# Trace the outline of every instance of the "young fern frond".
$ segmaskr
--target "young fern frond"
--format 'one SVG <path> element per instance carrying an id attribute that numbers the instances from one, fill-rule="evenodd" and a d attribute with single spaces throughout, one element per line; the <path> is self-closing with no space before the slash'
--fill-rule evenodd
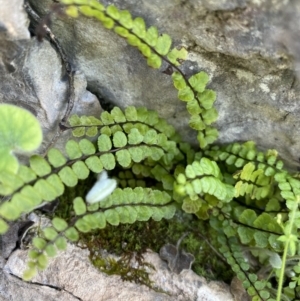
<path id="1" fill-rule="evenodd" d="M 277 159 L 278 153 L 274 150 L 269 150 L 265 153 L 258 151 L 254 142 L 252 141 L 248 141 L 242 144 L 238 143 L 231 144 L 224 146 L 214 146 L 208 150 L 204 154 L 212 158 L 216 161 L 223 162 L 229 168 L 231 173 L 239 170 L 245 166 L 246 164 L 250 162 L 254 164 L 256 169 L 263 169 L 265 176 L 272 176 L 276 173 L 283 169 L 284 165 L 282 161 Z"/>
<path id="2" fill-rule="evenodd" d="M 137 187 L 133 189 L 129 188 L 122 189 L 118 188 L 109 196 L 105 199 L 92 205 L 87 205 L 85 201 L 80 197 L 73 199 L 73 208 L 74 214 L 69 224 L 63 219 L 56 217 L 52 218 L 52 226 L 42 229 L 41 237 L 37 237 L 33 239 L 33 248 L 29 252 L 29 259 L 28 268 L 24 273 L 24 279 L 29 280 L 36 274 L 38 270 L 42 270 L 46 268 L 48 264 L 48 257 L 55 257 L 58 250 L 65 250 L 67 246 L 67 240 L 74 242 L 79 241 L 79 233 L 86 233 L 96 229 L 102 229 L 106 227 L 106 223 L 116 226 L 123 223 L 131 224 L 137 221 L 147 221 L 151 218 L 157 222 L 164 218 L 169 219 L 173 217 L 176 211 L 176 207 L 169 194 L 163 191 L 155 190 L 148 188 Z"/>
<path id="3" fill-rule="evenodd" d="M 256 169 L 254 163 L 247 163 L 242 170 L 234 174 L 234 179 L 237 180 L 235 187 L 235 197 L 243 196 L 247 194 L 252 199 L 260 200 L 268 197 L 273 194 L 273 176 L 266 176 L 263 169 Z"/>
<path id="4" fill-rule="evenodd" d="M 176 178 L 176 182 L 174 185 L 175 199 L 182 202 L 182 209 L 188 213 L 195 213 L 199 218 L 204 216 L 206 220 L 208 216 L 207 211 L 217 206 L 222 206 L 222 203 L 227 203 L 231 201 L 234 195 L 234 190 L 232 186 L 222 182 L 222 176 L 219 168 L 216 163 L 206 158 L 202 158 L 199 162 L 195 160 L 191 165 L 187 165 L 184 174 L 180 172 Z"/>
<path id="5" fill-rule="evenodd" d="M 187 80 L 181 72 L 176 71 L 172 75 L 173 82 L 175 87 L 178 91 L 178 98 L 187 103 L 186 107 L 191 116 L 189 122 L 190 127 L 198 132 L 197 139 L 202 149 L 213 143 L 218 137 L 218 130 L 210 126 L 210 125 L 217 120 L 218 115 L 217 111 L 213 106 L 216 99 L 216 94 L 213 90 L 204 89 L 209 80 L 208 74 L 202 71 L 192 76 Z"/>

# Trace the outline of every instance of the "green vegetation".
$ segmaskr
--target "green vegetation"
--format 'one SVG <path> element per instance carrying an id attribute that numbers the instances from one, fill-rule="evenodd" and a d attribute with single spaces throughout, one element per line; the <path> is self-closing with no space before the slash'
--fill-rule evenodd
<path id="1" fill-rule="evenodd" d="M 29 166 L 17 165 L 15 159 L 0 172 L 0 194 L 7 198 L 0 206 L 0 233 L 6 233 L 9 221 L 17 220 L 23 214 L 34 210 L 44 202 L 52 202 L 58 197 L 64 199 L 66 189 L 74 194 L 73 201 L 61 203 L 52 219 L 52 226 L 42 230 L 40 236 L 33 238 L 33 248 L 29 253 L 30 260 L 23 279 L 29 280 L 40 270 L 47 268 L 48 257 L 56 256 L 58 250 L 65 250 L 67 241 L 76 242 L 81 238 L 92 251 L 92 260 L 96 266 L 110 273 L 118 270 L 126 280 L 126 268 L 112 260 L 104 262 L 93 250 L 93 244 L 109 249 L 113 246 L 115 254 L 125 250 L 121 242 L 126 242 L 130 246 L 129 253 L 143 250 L 148 247 L 158 250 L 158 237 L 166 235 L 174 244 L 185 232 L 189 232 L 181 246 L 196 256 L 195 271 L 213 279 L 220 276 L 227 281 L 234 273 L 254 300 L 300 300 L 299 234 L 300 220 L 299 208 L 300 180 L 287 171 L 275 150 L 260 153 L 253 142 L 237 143 L 222 146 L 212 145 L 218 136 L 218 130 L 212 126 L 218 115 L 214 105 L 217 93 L 205 88 L 210 78 L 204 71 L 187 78 L 179 68 L 188 54 L 185 49 L 171 48 L 173 40 L 166 34 L 159 35 L 155 27 L 146 27 L 144 20 L 138 17 L 134 19 L 128 11 L 119 9 L 112 5 L 105 7 L 96 0 L 61 0 L 62 7 L 69 16 L 76 17 L 80 14 L 98 19 L 106 29 L 112 30 L 141 52 L 150 67 L 159 68 L 164 60 L 168 65 L 179 100 L 186 102 L 186 108 L 190 115 L 189 126 L 196 131 L 200 149 L 194 149 L 182 140 L 172 127 L 155 112 L 143 108 L 127 107 L 124 111 L 116 107 L 110 112 L 103 112 L 100 117 L 72 115 L 69 119 L 69 127 L 75 138 L 66 143 L 65 154 L 54 148 L 49 150 L 46 158 L 36 155 L 30 157 Z M 90 173 L 101 174 L 94 189 L 99 190 L 99 196 L 93 194 L 88 201 L 84 200 L 86 187 L 77 195 L 71 188 L 91 181 Z M 205 270 L 201 261 L 211 252 L 210 247 L 231 267 L 232 273 L 218 272 L 226 270 L 226 264 L 213 258 L 207 262 L 211 266 Z M 150 224 L 159 231 L 148 231 L 151 242 L 129 234 L 128 229 L 148 229 Z M 181 225 L 173 218 L 175 211 L 192 217 L 188 225 Z M 102 171 L 109 171 L 119 184 L 119 188 L 113 189 L 113 181 L 108 181 Z M 150 283 L 140 270 L 131 280 L 140 279 L 142 283 Z M 6 137 L 11 131 L 7 122 L 0 129 L 1 136 Z M 35 148 L 37 143 L 27 144 L 20 138 L 22 149 L 29 150 Z M 8 153 L 13 147 L 5 144 L 1 149 Z M 113 233 L 114 243 L 106 244 L 112 238 L 108 233 Z M 92 143 L 88 137 L 96 137 L 97 143 Z M 109 195 L 101 190 L 108 187 Z M 4 164 L 1 156 L 0 167 Z M 127 233 L 123 238 L 121 232 Z"/>
<path id="2" fill-rule="evenodd" d="M 1 141 L 0 148 L 0 172 L 5 172 L 5 171 L 14 173 L 17 172 L 19 166 L 18 161 L 12 152 L 30 152 L 36 150 L 40 145 L 42 141 L 42 131 L 38 122 L 30 112 L 12 105 L 6 104 L 0 104 L 0 134 Z"/>

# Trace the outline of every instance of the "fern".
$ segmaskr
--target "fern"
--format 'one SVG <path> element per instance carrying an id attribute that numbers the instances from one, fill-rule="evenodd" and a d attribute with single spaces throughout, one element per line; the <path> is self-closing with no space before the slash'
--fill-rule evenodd
<path id="1" fill-rule="evenodd" d="M 199 131 L 197 138 L 202 149 L 215 141 L 218 136 L 218 131 L 214 128 L 209 126 L 216 120 L 218 115 L 216 109 L 212 106 L 217 96 L 213 90 L 204 89 L 209 80 L 208 75 L 204 72 L 200 72 L 187 79 L 178 67 L 187 57 L 187 52 L 185 48 L 178 49 L 174 48 L 170 50 L 172 43 L 171 37 L 166 34 L 159 35 L 156 27 L 152 26 L 147 29 L 144 20 L 139 17 L 132 19 L 131 14 L 125 10 L 120 10 L 112 4 L 106 8 L 101 4 L 96 1 L 76 1 L 62 0 L 61 3 L 68 5 L 66 12 L 69 16 L 77 17 L 79 12 L 88 17 L 93 17 L 100 21 L 106 29 L 113 29 L 117 34 L 126 39 L 128 44 L 137 48 L 147 60 L 147 64 L 151 67 L 156 68 L 160 68 L 163 60 L 169 64 L 175 88 L 178 90 L 178 98 L 183 101 L 187 102 L 187 109 L 191 116 L 189 124 L 192 128 Z"/>
<path id="2" fill-rule="evenodd" d="M 208 217 L 207 211 L 217 206 L 222 206 L 222 203 L 230 202 L 233 197 L 234 191 L 232 186 L 222 182 L 222 175 L 216 163 L 206 158 L 202 158 L 199 162 L 195 161 L 190 165 L 186 165 L 185 174 L 180 173 L 177 177 L 174 187 L 174 191 L 175 193 L 174 198 L 183 202 L 182 209 L 188 213 L 194 213 L 199 217 L 203 216 Z M 181 197 L 177 197 L 178 194 Z"/>
<path id="3" fill-rule="evenodd" d="M 206 89 L 205 88 L 209 80 L 208 75 L 204 72 L 200 72 L 192 76 L 187 80 L 181 72 L 176 71 L 172 75 L 173 82 L 175 87 L 178 91 L 178 98 L 187 103 L 186 107 L 191 116 L 189 122 L 189 126 L 193 129 L 198 131 L 197 139 L 201 148 L 205 149 L 208 145 L 213 143 L 218 137 L 218 131 L 214 128 L 210 127 L 211 124 L 217 120 L 218 114 L 216 110 L 213 106 L 213 104 L 216 99 L 216 95 L 214 91 Z"/>
<path id="4" fill-rule="evenodd" d="M 139 17 L 133 18 L 128 10 L 120 10 L 112 4 L 107 7 L 95 0 L 61 0 L 62 7 L 68 16 L 76 18 L 79 14 L 97 19 L 106 28 L 113 31 L 142 53 L 150 67 L 159 68 L 166 63 L 179 99 L 186 102 L 186 109 L 190 115 L 189 126 L 196 131 L 200 150 L 193 149 L 190 144 L 183 142 L 172 126 L 158 116 L 156 112 L 130 106 L 122 110 L 116 107 L 110 112 L 104 112 L 98 117 L 72 115 L 64 128 L 72 131 L 74 137 L 65 144 L 65 153 L 53 148 L 49 150 L 46 157 L 31 155 L 28 166 L 21 165 L 11 153 L 15 148 L 8 138 L 12 134 L 16 139 L 18 147 L 28 151 L 35 150 L 41 141 L 41 133 L 36 120 L 25 112 L 18 111 L 28 122 L 29 133 L 36 135 L 36 140 L 30 140 L 21 129 L 12 130 L 8 121 L 0 126 L 0 132 L 5 141 L 0 147 L 0 154 L 4 154 L 0 161 L 0 193 L 5 199 L 0 205 L 0 234 L 8 230 L 8 222 L 15 220 L 64 194 L 66 187 L 73 187 L 88 179 L 91 173 L 99 174 L 96 182 L 84 199 L 80 194 L 73 199 L 67 220 L 57 216 L 52 218 L 51 225 L 43 229 L 39 236 L 34 238 L 29 255 L 30 260 L 23 279 L 29 280 L 40 270 L 47 268 L 49 257 L 56 256 L 57 252 L 66 249 L 67 241 L 78 242 L 81 233 L 105 228 L 107 224 L 115 226 L 125 223 L 130 224 L 141 221 L 169 219 L 174 216 L 176 209 L 181 208 L 184 212 L 195 215 L 199 220 L 199 228 L 206 219 L 218 238 L 213 247 L 218 248 L 253 300 L 296 300 L 299 283 L 299 210 L 300 180 L 286 170 L 276 150 L 258 151 L 254 142 L 234 143 L 225 146 L 213 145 L 218 136 L 218 130 L 212 126 L 219 116 L 214 106 L 217 93 L 206 88 L 210 76 L 202 71 L 187 78 L 179 67 L 187 57 L 186 48 L 172 48 L 172 39 L 166 34 L 160 34 L 155 26 L 147 27 L 143 19 Z M 261 267 L 260 271 L 244 258 L 246 251 L 256 258 Z M 15 107 L 0 107 L 0 114 L 12 116 Z M 108 178 L 107 171 L 111 171 L 112 178 Z"/>
<path id="5" fill-rule="evenodd" d="M 56 256 L 58 250 L 62 250 L 66 249 L 67 240 L 74 242 L 78 241 L 79 237 L 79 232 L 84 233 L 97 229 L 102 229 L 106 227 L 106 223 L 116 226 L 122 223 L 126 223 L 131 224 L 137 221 L 147 221 L 151 218 L 158 222 L 163 218 L 171 219 L 176 211 L 176 207 L 167 193 L 160 191 L 147 188 L 136 187 L 135 189 L 127 188 L 123 189 L 117 188 L 109 197 L 102 201 L 93 205 L 88 206 L 82 198 L 78 197 L 73 200 L 73 208 L 75 216 L 68 225 L 64 219 L 56 217 L 52 219 L 52 225 L 43 229 L 42 233 L 42 237 L 36 237 L 33 241 L 33 248 L 29 253 L 30 260 L 28 264 L 28 268 L 25 272 L 23 277 L 28 280 L 32 278 L 38 271 L 46 268 L 48 263 L 47 257 L 51 257 Z"/>
<path id="6" fill-rule="evenodd" d="M 76 124 L 73 128 L 73 135 L 78 136 L 79 131 L 76 125 L 80 125 L 80 131 L 83 127 L 88 135 L 89 128 L 100 129 L 100 133 L 96 145 L 84 137 L 78 141 L 68 140 L 65 149 L 67 156 L 55 148 L 50 149 L 45 159 L 37 154 L 30 157 L 28 167 L 21 165 L 17 173 L 1 173 L 0 178 L 1 183 L 0 190 L 2 195 L 11 198 L 0 205 L 0 215 L 2 219 L 0 225 L 2 234 L 8 229 L 6 221 L 12 221 L 17 219 L 24 213 L 30 212 L 39 207 L 46 202 L 50 202 L 63 194 L 66 187 L 73 187 L 81 180 L 87 179 L 91 171 L 96 173 L 114 169 L 117 164 L 121 167 L 131 168 L 137 174 L 136 163 L 150 166 L 149 175 L 155 179 L 159 174 L 158 165 L 170 169 L 178 156 L 178 160 L 183 156 L 174 141 L 167 139 L 175 134 L 174 129 L 157 117 L 154 113 L 143 108 L 137 110 L 129 106 L 124 115 L 120 109 L 115 109 L 110 113 L 106 112 L 101 115 L 101 123 L 97 118 L 83 117 L 79 119 L 74 115 L 70 120 L 70 124 Z M 33 241 L 34 249 L 30 251 L 29 256 L 28 270 L 24 273 L 24 279 L 30 280 L 37 271 L 45 269 L 48 263 L 48 258 L 56 255 L 58 250 L 65 250 L 67 240 L 75 242 L 79 239 L 79 232 L 88 232 L 94 229 L 103 229 L 107 222 L 115 226 L 121 223 L 133 223 L 137 221 L 146 221 L 151 218 L 158 221 L 164 218 L 170 218 L 174 215 L 176 207 L 172 203 L 170 196 L 165 192 L 149 188 L 137 187 L 133 188 L 117 189 L 107 198 L 96 199 L 97 203 L 88 206 L 84 200 L 80 197 L 75 198 L 73 202 L 74 218 L 69 225 L 62 219 L 55 217 L 52 221 L 52 226 L 42 230 L 42 237 L 36 237 Z M 87 202 L 91 202 L 91 197 L 87 197 Z"/>
<path id="7" fill-rule="evenodd" d="M 96 0 L 77 0 L 71 1 L 67 0 L 63 0 L 60 2 L 68 6 L 65 12 L 72 17 L 77 17 L 79 13 L 87 17 L 93 17 L 100 21 L 105 28 L 114 30 L 114 32 L 126 40 L 129 45 L 136 47 L 147 60 L 148 65 L 153 68 L 160 68 L 163 60 L 172 63 L 173 66 L 179 66 L 187 56 L 187 52 L 185 48 L 178 49 L 176 48 L 171 49 L 172 41 L 171 37 L 166 34 L 159 35 L 157 28 L 152 26 L 147 29 L 144 20 L 139 17 L 133 19 L 129 11 L 125 10 L 119 10 L 116 6 L 112 5 L 105 7 Z"/>
<path id="8" fill-rule="evenodd" d="M 266 300 L 272 301 L 276 300 L 271 298 L 271 294 L 269 288 L 271 287 L 271 283 L 266 279 L 259 279 L 257 275 L 253 273 L 249 272 L 250 266 L 245 260 L 245 256 L 236 238 L 233 237 L 229 239 L 221 235 L 219 237 L 219 241 L 222 246 L 220 250 L 226 259 L 228 263 L 236 274 L 238 279 L 242 282 L 244 287 L 247 291 L 250 296 L 252 296 L 252 300 Z"/>
<path id="9" fill-rule="evenodd" d="M 73 187 L 77 185 L 78 181 L 87 179 L 91 171 L 99 174 L 103 169 L 108 170 L 114 169 L 117 164 L 122 167 L 134 167 L 136 162 L 142 162 L 147 165 L 152 167 L 153 172 L 151 176 L 155 178 L 156 173 L 154 168 L 158 161 L 165 168 L 171 168 L 176 160 L 179 160 L 183 156 L 174 141 L 169 140 L 167 135 L 171 136 L 174 132 L 174 129 L 164 123 L 165 127 L 163 127 L 159 119 L 152 119 L 153 115 L 150 111 L 149 117 L 147 110 L 142 109 L 144 121 L 138 123 L 133 130 L 132 123 L 126 120 L 119 127 L 122 131 L 116 129 L 112 121 L 110 125 L 102 126 L 109 135 L 105 134 L 100 134 L 97 141 L 97 146 L 90 141 L 84 138 L 79 141 L 71 140 L 68 141 L 65 148 L 67 157 L 57 149 L 50 149 L 46 159 L 38 155 L 33 155 L 29 161 L 29 167 L 21 166 L 16 174 L 8 172 L 0 174 L 0 191 L 1 195 L 10 197 L 10 201 L 3 202 L 0 206 L 1 226 L 0 230 L 3 234 L 7 229 L 7 225 L 5 221 L 12 221 L 18 219 L 22 213 L 30 212 L 41 205 L 44 202 L 50 202 L 63 194 L 65 187 Z M 105 116 L 115 116 L 106 112 Z M 159 125 L 160 131 L 154 128 Z M 166 134 L 160 132 L 166 130 Z"/>

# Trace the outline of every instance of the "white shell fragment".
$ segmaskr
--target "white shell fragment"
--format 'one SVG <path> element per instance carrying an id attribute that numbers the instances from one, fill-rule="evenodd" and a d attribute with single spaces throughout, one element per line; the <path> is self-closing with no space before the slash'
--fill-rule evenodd
<path id="1" fill-rule="evenodd" d="M 93 204 L 99 202 L 104 199 L 112 193 L 117 186 L 117 180 L 108 178 L 107 172 L 104 170 L 98 175 L 98 179 L 97 181 L 91 189 L 86 196 L 86 202 L 90 204 Z"/>

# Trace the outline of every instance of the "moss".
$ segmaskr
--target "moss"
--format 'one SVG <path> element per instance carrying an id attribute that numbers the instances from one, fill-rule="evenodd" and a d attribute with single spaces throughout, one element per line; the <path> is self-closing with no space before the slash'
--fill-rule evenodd
<path id="1" fill-rule="evenodd" d="M 59 203 L 55 211 L 51 217 L 53 218 L 54 216 L 62 218 L 68 222 L 68 224 L 74 215 L 72 211 L 73 211 L 73 205 L 72 203 L 74 198 L 80 196 L 84 198 L 90 188 L 93 184 L 95 180 L 95 175 L 91 176 L 86 180 L 84 181 L 78 181 L 78 184 L 74 187 L 67 187 L 66 185 L 65 189 L 64 194 L 58 198 Z"/>
<path id="2" fill-rule="evenodd" d="M 100 271 L 105 273 L 109 275 L 119 275 L 123 281 L 128 281 L 137 283 L 145 285 L 150 288 L 154 290 L 162 292 L 162 291 L 156 288 L 153 284 L 149 277 L 149 274 L 146 268 L 150 269 L 154 269 L 153 266 L 148 263 L 142 262 L 140 257 L 139 265 L 136 268 L 131 266 L 130 263 L 132 259 L 132 254 L 122 255 L 120 259 L 117 259 L 111 256 L 105 257 L 95 252 L 91 252 L 90 259 L 94 266 L 98 268 Z"/>
<path id="3" fill-rule="evenodd" d="M 160 223 L 152 221 L 145 222 L 137 222 L 132 225 L 124 224 L 120 225 L 117 227 L 107 225 L 105 229 L 86 234 L 81 234 L 80 244 L 88 248 L 90 252 L 90 259 L 94 266 L 98 268 L 100 271 L 110 275 L 119 275 L 123 281 L 129 281 L 145 285 L 156 291 L 163 292 L 154 286 L 149 277 L 148 271 L 155 268 L 151 264 L 144 262 L 142 254 L 149 248 L 158 251 L 165 228 L 167 225 L 165 220 Z M 138 265 L 134 267 L 130 264 L 133 258 Z M 107 257 L 106 253 L 120 256 L 117 260 L 116 257 L 109 255 Z M 105 252 L 101 252 L 100 250 L 105 250 Z"/>
<path id="4" fill-rule="evenodd" d="M 160 249 L 164 244 L 169 243 L 176 245 L 177 241 L 181 238 L 184 233 L 189 233 L 182 241 L 180 248 L 194 255 L 195 259 L 192 268 L 197 274 L 211 280 L 222 280 L 229 283 L 234 275 L 227 264 L 221 260 L 208 244 L 216 245 L 216 241 L 217 234 L 209 225 L 207 221 L 202 221 L 188 214 L 180 213 L 171 220 L 164 220 L 157 222 L 152 220 L 145 222 L 136 222 L 133 224 L 121 224 L 117 227 L 107 224 L 105 229 L 95 231 L 88 233 L 82 233 L 80 239 L 80 246 L 84 245 L 89 249 L 91 262 L 100 270 L 110 275 L 120 275 L 123 280 L 135 282 L 143 284 L 155 289 L 148 276 L 148 272 L 152 267 L 143 261 L 143 253 L 150 249 L 158 253 Z M 59 198 L 59 204 L 54 215 L 69 221 L 73 215 L 71 201 L 77 196 L 85 196 L 88 190 L 95 180 L 94 175 L 88 178 L 89 184 L 80 180 L 76 187 L 72 188 L 66 187 L 64 195 Z M 108 254 L 113 254 L 120 257 L 119 259 L 107 256 L 99 250 L 105 250 Z M 135 268 L 130 266 L 130 262 L 134 258 L 139 266 Z"/>
<path id="5" fill-rule="evenodd" d="M 178 240 L 184 233 L 189 232 L 189 234 L 182 242 L 180 248 L 194 255 L 195 259 L 192 269 L 199 275 L 211 280 L 221 279 L 229 283 L 232 279 L 233 275 L 227 264 L 220 259 L 203 238 L 205 236 L 206 241 L 217 235 L 209 227 L 208 223 L 197 220 L 188 215 L 184 215 L 183 219 L 175 218 L 171 220 L 164 220 L 157 222 L 151 220 L 147 222 L 137 222 L 131 225 L 123 224 L 116 227 L 107 224 L 105 229 L 86 234 L 81 235 L 81 244 L 83 244 L 89 249 L 91 262 L 102 271 L 110 275 L 115 274 L 120 275 L 123 280 L 131 281 L 147 285 L 152 288 L 152 284 L 147 274 L 146 267 L 151 268 L 148 264 L 144 262 L 142 254 L 148 249 L 158 252 L 163 245 L 167 243 L 176 244 Z M 121 256 L 119 260 L 112 257 L 107 257 L 101 250 L 105 250 L 107 253 Z M 130 267 L 130 260 L 135 259 L 138 264 L 137 269 Z"/>
<path id="6" fill-rule="evenodd" d="M 126 224 L 121 224 L 116 227 L 108 224 L 105 229 L 100 230 L 89 234 L 82 234 L 81 238 L 91 251 L 93 248 L 100 249 L 104 249 L 108 252 L 119 256 L 123 254 L 136 252 L 138 254 L 142 254 L 149 248 L 157 252 L 158 252 L 160 248 L 166 239 L 166 233 L 168 225 L 168 221 L 164 220 L 160 222 L 156 222 L 152 220 L 146 222 L 136 222 L 132 225 Z"/>

